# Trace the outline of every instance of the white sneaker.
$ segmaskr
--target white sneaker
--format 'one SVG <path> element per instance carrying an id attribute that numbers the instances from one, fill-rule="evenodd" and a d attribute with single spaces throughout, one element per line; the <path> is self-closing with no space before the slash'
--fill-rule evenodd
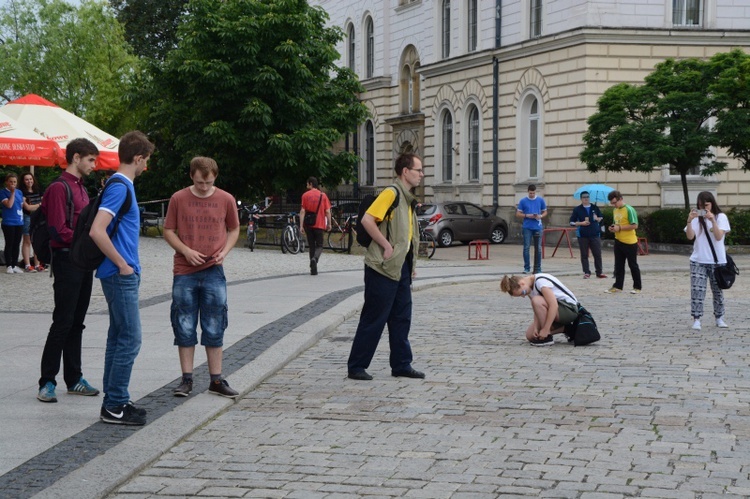
<path id="1" fill-rule="evenodd" d="M 723 317 L 720 317 L 716 319 L 716 326 L 719 328 L 728 328 L 728 325 L 724 322 Z"/>
<path id="2" fill-rule="evenodd" d="M 693 330 L 701 330 L 701 326 L 700 319 L 695 319 L 693 324 L 692 327 Z"/>
<path id="3" fill-rule="evenodd" d="M 14 266 L 13 269 L 13 273 L 22 274 L 25 272 L 20 268 L 16 266 Z"/>
<path id="4" fill-rule="evenodd" d="M 12 267 L 10 266 L 8 266 L 6 272 L 8 274 L 13 274 L 14 272 Z"/>

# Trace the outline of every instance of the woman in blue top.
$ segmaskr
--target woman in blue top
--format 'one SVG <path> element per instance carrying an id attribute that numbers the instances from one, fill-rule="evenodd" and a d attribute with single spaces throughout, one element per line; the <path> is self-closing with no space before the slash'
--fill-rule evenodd
<path id="1" fill-rule="evenodd" d="M 8 173 L 5 179 L 5 187 L 0 193 L 0 202 L 2 210 L 2 230 L 5 240 L 4 256 L 7 267 L 7 274 L 24 273 L 18 266 L 20 245 L 22 237 L 23 225 L 23 195 L 21 191 L 17 189 L 18 179 L 16 173 Z"/>

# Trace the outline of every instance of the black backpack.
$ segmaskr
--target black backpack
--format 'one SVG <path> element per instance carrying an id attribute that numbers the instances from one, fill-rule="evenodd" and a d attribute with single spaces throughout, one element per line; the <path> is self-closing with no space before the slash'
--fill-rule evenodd
<path id="1" fill-rule="evenodd" d="M 30 217 L 30 231 L 29 231 L 31 243 L 34 253 L 39 261 L 43 263 L 51 263 L 52 257 L 51 242 L 51 238 L 46 215 L 40 206 L 37 210 L 32 213 Z M 74 207 L 72 190 L 66 181 L 59 177 L 47 187 L 46 193 L 55 182 L 61 182 L 65 187 L 67 196 L 66 211 L 66 225 L 73 230 L 73 221 Z"/>
<path id="2" fill-rule="evenodd" d="M 103 196 L 110 184 L 117 183 L 128 184 L 120 178 L 112 176 L 95 200 L 87 205 L 80 213 L 74 232 L 73 241 L 70 251 L 70 261 L 81 270 L 89 271 L 96 270 L 106 257 L 90 236 L 90 231 L 99 209 Z M 115 224 L 108 236 L 113 239 L 117 232 L 119 224 L 124 216 L 130 209 L 132 202 L 129 191 L 115 218 Z"/>
<path id="3" fill-rule="evenodd" d="M 356 231 L 356 237 L 357 243 L 363 247 L 369 247 L 372 241 L 372 238 L 363 226 L 361 226 L 361 222 L 367 210 L 375 200 L 377 196 L 368 193 L 361 201 L 358 208 L 358 221 Z M 395 190 L 396 194 L 395 200 L 386 212 L 383 220 L 387 220 L 388 225 L 386 238 L 390 240 L 390 220 L 388 220 L 393 210 L 398 206 L 400 199 L 400 194 L 399 189 L 394 186 L 389 186 Z"/>

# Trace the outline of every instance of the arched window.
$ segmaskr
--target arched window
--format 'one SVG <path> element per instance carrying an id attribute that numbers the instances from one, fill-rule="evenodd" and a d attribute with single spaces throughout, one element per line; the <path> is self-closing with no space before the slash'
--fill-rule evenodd
<path id="1" fill-rule="evenodd" d="M 375 55 L 374 54 L 375 50 L 374 35 L 374 28 L 372 18 L 368 18 L 366 22 L 366 34 L 367 38 L 366 45 L 366 78 L 372 78 L 374 74 Z"/>
<path id="2" fill-rule="evenodd" d="M 538 101 L 535 97 L 531 105 L 528 120 L 528 135 L 529 139 L 528 154 L 528 170 L 530 178 L 537 178 L 539 173 L 539 147 L 540 143 L 539 136 L 539 118 Z"/>
<path id="3" fill-rule="evenodd" d="M 355 72 L 355 64 L 356 60 L 355 57 L 356 53 L 355 34 L 354 26 L 350 24 L 348 31 L 347 37 L 348 47 L 348 68 Z"/>
<path id="4" fill-rule="evenodd" d="M 468 22 L 467 30 L 468 38 L 468 51 L 471 52 L 476 51 L 478 42 L 478 17 L 477 0 L 468 0 L 468 14 L 467 18 Z"/>
<path id="5" fill-rule="evenodd" d="M 441 155 L 442 177 L 443 182 L 452 182 L 453 172 L 453 119 L 450 111 L 446 110 L 443 114 L 441 122 Z"/>
<path id="6" fill-rule="evenodd" d="M 450 18 L 451 14 L 451 4 L 450 0 L 443 0 L 441 12 L 442 40 L 442 57 L 445 59 L 450 57 L 451 29 L 451 22 Z"/>
<path id="7" fill-rule="evenodd" d="M 365 125 L 365 141 L 364 145 L 365 153 L 365 185 L 371 186 L 375 185 L 375 139 L 374 128 L 372 122 L 368 120 Z"/>
<path id="8" fill-rule="evenodd" d="M 399 91 L 400 95 L 399 109 L 401 114 L 411 114 L 420 112 L 420 77 L 417 71 L 420 67 L 419 60 L 419 56 L 414 47 L 410 45 L 404 51 L 401 58 L 400 83 Z"/>
<path id="9" fill-rule="evenodd" d="M 472 104 L 469 109 L 468 116 L 468 142 L 467 144 L 469 181 L 474 182 L 479 180 L 480 174 L 480 131 L 479 112 L 477 106 Z"/>

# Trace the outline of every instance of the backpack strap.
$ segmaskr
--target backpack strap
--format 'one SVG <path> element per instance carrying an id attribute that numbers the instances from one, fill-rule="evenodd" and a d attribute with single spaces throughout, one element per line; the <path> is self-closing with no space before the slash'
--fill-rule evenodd
<path id="1" fill-rule="evenodd" d="M 53 183 L 60 183 L 64 185 L 66 192 L 66 224 L 68 228 L 73 229 L 74 208 L 73 195 L 72 190 L 69 184 L 61 177 L 58 177 L 47 187 L 47 191 Z"/>
<path id="2" fill-rule="evenodd" d="M 568 292 L 562 287 L 554 281 L 553 280 L 546 277 L 538 277 L 540 278 L 535 278 L 534 288 L 535 288 L 537 292 L 541 294 L 541 292 L 538 287 L 537 289 L 536 282 L 539 279 L 544 279 L 550 282 L 556 287 L 562 291 L 565 294 L 576 301 L 577 306 L 581 306 L 579 301 L 577 300 Z"/>
<path id="3" fill-rule="evenodd" d="M 132 204 L 132 197 L 130 194 L 127 183 L 123 180 L 114 176 L 108 180 L 97 201 L 97 210 L 102 201 L 105 190 L 111 183 L 120 183 L 126 186 L 126 197 L 115 218 L 115 223 L 109 236 L 110 238 L 114 238 L 116 234 L 121 221 L 129 210 Z"/>
<path id="4" fill-rule="evenodd" d="M 390 216 L 394 209 L 399 206 L 400 198 L 400 192 L 398 188 L 394 183 L 389 188 L 393 188 L 396 193 L 395 199 L 384 215 L 384 219 L 386 222 L 386 238 L 390 243 Z"/>

